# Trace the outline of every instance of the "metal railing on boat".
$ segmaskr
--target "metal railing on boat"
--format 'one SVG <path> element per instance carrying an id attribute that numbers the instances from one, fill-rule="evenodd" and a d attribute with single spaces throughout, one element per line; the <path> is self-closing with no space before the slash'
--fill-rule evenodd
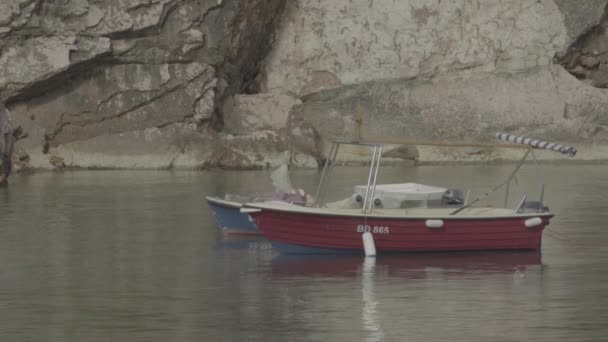
<path id="1" fill-rule="evenodd" d="M 554 151 L 574 157 L 578 151 L 573 147 L 556 143 L 551 143 L 536 139 L 518 136 L 506 133 L 497 133 L 496 138 L 507 143 L 495 144 L 443 142 L 424 140 L 413 140 L 393 138 L 363 138 L 355 140 L 335 140 L 332 144 L 328 157 L 325 163 L 313 205 L 315 207 L 321 207 L 325 205 L 325 198 L 328 180 L 336 163 L 337 155 L 341 145 L 349 145 L 371 147 L 372 155 L 366 190 L 363 200 L 363 211 L 366 215 L 371 212 L 383 150 L 384 144 L 397 145 L 416 145 L 458 147 L 499 148 L 521 149 L 527 151 L 507 180 L 480 197 L 453 211 L 450 215 L 454 215 L 469 207 L 484 197 L 506 185 L 505 198 L 505 208 L 509 197 L 510 184 L 518 171 L 531 153 L 536 166 L 541 185 L 539 202 L 542 208 L 545 187 L 540 172 L 540 165 L 533 151 L 535 149 L 544 149 Z M 527 194 L 515 210 L 522 207 L 527 197 Z"/>

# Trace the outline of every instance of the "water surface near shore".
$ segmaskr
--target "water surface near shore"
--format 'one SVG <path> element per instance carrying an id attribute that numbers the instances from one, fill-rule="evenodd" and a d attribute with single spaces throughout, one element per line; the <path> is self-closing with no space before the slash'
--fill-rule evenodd
<path id="1" fill-rule="evenodd" d="M 278 255 L 263 238 L 225 238 L 219 233 L 203 198 L 207 195 L 271 191 L 270 171 L 222 171 L 190 172 L 148 171 L 86 171 L 13 176 L 9 188 L 0 190 L 0 339 L 4 341 L 202 341 L 206 340 L 299 341 L 488 341 L 532 340 L 537 341 L 596 341 L 608 339 L 608 330 L 605 326 L 608 301 L 608 209 L 608 165 L 550 164 L 542 166 L 542 178 L 546 184 L 545 202 L 556 215 L 544 235 L 542 252 L 427 253 L 380 256 L 374 261 L 357 256 L 315 256 L 301 257 Z M 506 179 L 514 165 L 429 165 L 417 167 L 390 167 L 381 170 L 380 181 L 384 183 L 411 181 L 472 190 L 472 199 Z M 352 184 L 364 184 L 367 179 L 367 167 L 337 167 L 327 193 L 335 200 L 349 195 Z M 509 205 L 513 208 L 524 194 L 538 198 L 537 173 L 532 165 L 525 165 L 513 186 Z M 293 170 L 292 184 L 314 194 L 319 176 L 317 170 Z M 503 191 L 490 198 L 503 202 Z"/>

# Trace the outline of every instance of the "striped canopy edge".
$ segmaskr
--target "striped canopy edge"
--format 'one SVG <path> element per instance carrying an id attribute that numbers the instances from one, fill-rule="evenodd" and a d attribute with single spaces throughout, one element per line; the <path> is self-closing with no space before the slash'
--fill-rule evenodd
<path id="1" fill-rule="evenodd" d="M 576 148 L 569 146 L 557 143 L 548 142 L 537 139 L 521 136 L 519 136 L 507 133 L 500 132 L 496 134 L 497 139 L 507 142 L 517 144 L 523 144 L 528 145 L 534 148 L 541 149 L 546 149 L 551 150 L 574 157 L 577 152 Z"/>

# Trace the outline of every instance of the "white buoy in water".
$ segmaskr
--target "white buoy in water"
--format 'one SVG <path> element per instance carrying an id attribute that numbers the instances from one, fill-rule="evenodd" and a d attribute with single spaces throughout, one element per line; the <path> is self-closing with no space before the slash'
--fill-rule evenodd
<path id="1" fill-rule="evenodd" d="M 376 255 L 376 249 L 373 234 L 369 232 L 366 232 L 362 234 L 362 238 L 365 254 L 368 257 L 375 257 Z"/>

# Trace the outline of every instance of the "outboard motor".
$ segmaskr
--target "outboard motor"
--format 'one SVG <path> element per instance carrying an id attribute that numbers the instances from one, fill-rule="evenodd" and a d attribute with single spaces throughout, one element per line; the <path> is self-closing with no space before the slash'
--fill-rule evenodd
<path id="1" fill-rule="evenodd" d="M 445 191 L 445 192 L 442 196 L 441 201 L 441 205 L 444 206 L 460 206 L 464 205 L 465 200 L 465 196 L 463 191 L 460 189 L 449 189 Z"/>

